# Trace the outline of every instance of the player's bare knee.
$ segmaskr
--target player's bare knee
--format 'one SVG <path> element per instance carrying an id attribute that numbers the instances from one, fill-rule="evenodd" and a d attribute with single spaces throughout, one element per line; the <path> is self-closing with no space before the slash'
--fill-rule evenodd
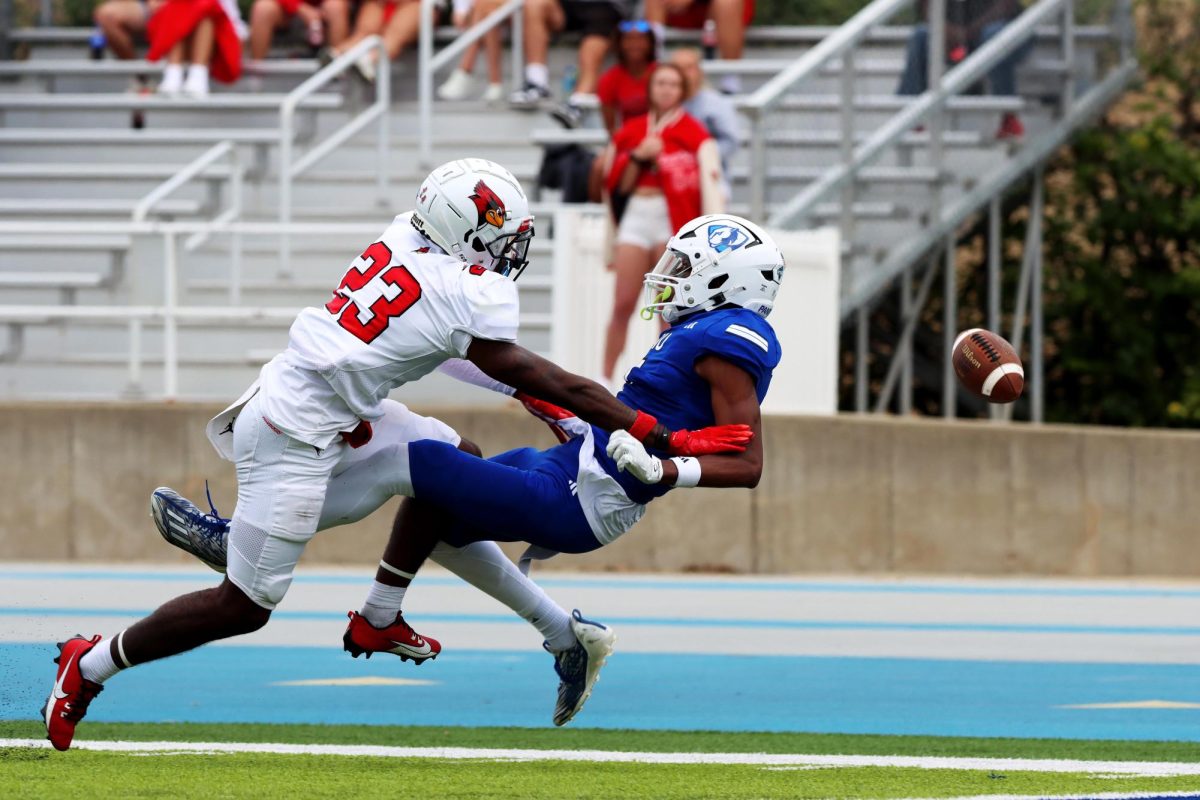
<path id="1" fill-rule="evenodd" d="M 271 615 L 271 610 L 257 603 L 227 578 L 215 591 L 215 612 L 221 620 L 223 628 L 231 635 L 240 635 L 257 631 L 267 623 Z"/>
<path id="2" fill-rule="evenodd" d="M 458 446 L 458 449 L 476 457 L 482 457 L 482 450 L 477 444 L 472 441 L 462 437 Z"/>

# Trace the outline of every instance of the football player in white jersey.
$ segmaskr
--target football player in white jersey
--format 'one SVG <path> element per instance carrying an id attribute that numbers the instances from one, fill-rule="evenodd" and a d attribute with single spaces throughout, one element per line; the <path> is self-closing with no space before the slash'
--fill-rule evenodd
<path id="1" fill-rule="evenodd" d="M 71 638 L 61 648 L 54 687 L 43 711 L 49 739 L 58 750 L 69 748 L 76 726 L 107 679 L 121 669 L 175 655 L 212 641 L 259 630 L 288 589 L 297 560 L 318 527 L 329 483 L 358 449 L 372 442 L 375 424 L 388 428 L 388 443 L 409 442 L 430 435 L 457 444 L 458 436 L 386 399 L 390 390 L 424 376 L 450 359 L 465 359 L 495 380 L 566 409 L 605 430 L 627 430 L 648 445 L 683 455 L 742 450 L 751 436 L 746 426 L 717 426 L 697 431 L 670 431 L 652 417 L 621 404 L 599 384 L 570 373 L 516 344 L 519 299 L 514 281 L 521 273 L 534 231 L 527 200 L 516 178 L 503 167 L 483 159 L 463 159 L 440 166 L 421 184 L 415 211 L 402 215 L 353 262 L 325 307 L 303 309 L 290 329 L 288 348 L 269 362 L 247 392 L 207 426 L 210 439 L 221 454 L 236 464 L 239 498 L 229 526 L 227 574 L 218 587 L 177 597 L 100 646 L 101 636 Z M 437 651 L 398 617 L 385 631 L 419 661 Z"/>

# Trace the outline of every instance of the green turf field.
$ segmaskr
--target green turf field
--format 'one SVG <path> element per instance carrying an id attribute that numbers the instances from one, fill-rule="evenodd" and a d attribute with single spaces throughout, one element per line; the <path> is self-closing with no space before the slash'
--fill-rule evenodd
<path id="1" fill-rule="evenodd" d="M 947 769 L 867 766 L 835 767 L 696 764 L 597 763 L 586 761 L 501 761 L 485 758 L 443 759 L 260 753 L 122 753 L 76 750 L 62 755 L 46 749 L 10 747 L 0 750 L 0 798 L 60 798 L 64 786 L 88 786 L 90 797 L 292 798 L 297 797 L 414 797 L 529 798 L 797 798 L 818 797 L 893 798 L 998 795 L 1054 796 L 1123 792 L 1200 792 L 1200 776 L 1151 777 L 1009 769 Z M 1200 745 L 1180 743 L 978 739 L 833 735 L 480 728 L 420 728 L 355 726 L 99 723 L 82 726 L 79 741 L 152 742 L 227 742 L 553 750 L 592 750 L 625 753 L 738 753 L 888 755 L 1056 759 L 1185 763 L 1200 762 Z M 41 726 L 33 722 L 0 722 L 0 739 L 41 738 Z"/>

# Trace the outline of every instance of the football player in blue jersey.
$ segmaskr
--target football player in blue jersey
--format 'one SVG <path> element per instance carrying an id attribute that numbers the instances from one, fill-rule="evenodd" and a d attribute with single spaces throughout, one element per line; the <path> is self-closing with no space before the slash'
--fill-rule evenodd
<path id="1" fill-rule="evenodd" d="M 664 450 L 643 446 L 637 431 L 608 433 L 548 405 L 542 408 L 568 441 L 550 450 L 521 449 L 479 460 L 448 442 L 425 440 L 411 443 L 407 449 L 411 491 L 401 507 L 364 611 L 374 602 L 399 618 L 404 593 L 424 561 L 439 547 L 465 548 L 486 541 L 522 541 L 531 544 L 525 559 L 557 553 L 584 553 L 608 544 L 632 528 L 651 501 L 673 489 L 698 486 L 754 488 L 760 480 L 763 462 L 760 407 L 782 352 L 768 317 L 783 277 L 784 257 L 769 236 L 754 224 L 732 215 L 710 215 L 690 221 L 672 238 L 657 266 L 645 279 L 649 300 L 645 316 L 660 315 L 669 326 L 638 367 L 631 369 L 617 398 L 652 415 L 669 427 L 690 429 L 714 425 L 748 425 L 754 434 L 744 451 L 710 456 L 670 458 Z M 554 721 L 561 725 L 581 709 L 613 644 L 612 631 L 575 614 L 572 625 L 578 644 L 565 651 L 552 650 L 561 680 Z M 353 611 L 343 644 L 352 655 L 394 650 L 386 629 L 377 628 Z"/>
<path id="2" fill-rule="evenodd" d="M 648 503 L 673 489 L 699 486 L 753 488 L 760 480 L 763 462 L 760 407 L 782 352 L 768 317 L 785 269 L 782 254 L 768 235 L 755 224 L 733 215 L 710 215 L 690 221 L 672 238 L 657 266 L 645 279 L 649 300 L 644 316 L 660 316 L 669 325 L 638 367 L 631 369 L 617 398 L 675 430 L 719 425 L 748 425 L 754 434 L 743 452 L 671 459 L 665 448 L 642 445 L 643 431 L 607 433 L 554 406 L 527 398 L 463 364 L 455 377 L 518 397 L 557 431 L 564 443 L 548 450 L 518 449 L 484 460 L 462 450 L 454 439 L 424 439 L 365 458 L 363 469 L 351 469 L 330 483 L 320 529 L 362 519 L 395 494 L 406 495 L 368 597 L 360 612 L 351 612 L 343 647 L 353 655 L 388 652 L 420 662 L 441 652 L 439 643 L 424 636 L 400 647 L 390 628 L 402 624 L 401 605 L 409 584 L 429 556 L 514 609 L 544 633 L 560 679 L 554 723 L 562 725 L 580 711 L 613 644 L 612 630 L 574 614 L 556 637 L 549 621 L 567 614 L 503 556 L 495 541 L 522 541 L 531 545 L 523 561 L 559 553 L 583 553 L 604 546 L 630 530 L 644 514 Z M 200 552 L 166 529 L 171 514 L 155 515 L 164 538 L 211 563 L 223 562 L 224 542 Z M 170 507 L 172 514 L 204 516 L 189 503 Z M 197 518 L 192 533 L 205 523 Z"/>

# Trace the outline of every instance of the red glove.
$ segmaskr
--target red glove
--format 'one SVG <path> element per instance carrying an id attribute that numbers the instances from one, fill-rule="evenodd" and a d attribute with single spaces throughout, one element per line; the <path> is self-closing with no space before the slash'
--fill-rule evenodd
<path id="1" fill-rule="evenodd" d="M 672 432 L 669 438 L 668 451 L 671 455 L 694 456 L 745 451 L 753 436 L 751 427 L 744 424 L 710 426 L 696 431 L 680 430 Z"/>
<path id="2" fill-rule="evenodd" d="M 359 448 L 367 444 L 373 436 L 373 429 L 371 423 L 365 420 L 361 420 L 358 426 L 352 431 L 344 431 L 340 433 L 341 438 L 353 449 Z"/>
<path id="3" fill-rule="evenodd" d="M 556 423 L 561 420 L 577 416 L 575 414 L 551 403 L 533 397 L 518 390 L 513 396 L 521 403 L 529 413 L 545 422 L 560 443 L 566 443 L 571 438 Z"/>

